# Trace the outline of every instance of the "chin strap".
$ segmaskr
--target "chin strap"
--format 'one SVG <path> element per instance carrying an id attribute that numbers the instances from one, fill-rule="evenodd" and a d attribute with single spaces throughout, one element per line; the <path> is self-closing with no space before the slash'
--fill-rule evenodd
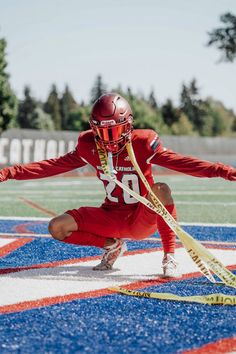
<path id="1" fill-rule="evenodd" d="M 171 229 L 174 231 L 181 241 L 187 252 L 202 274 L 208 278 L 212 284 L 216 282 L 210 271 L 210 270 L 222 280 L 225 285 L 236 288 L 236 276 L 231 272 L 213 255 L 204 246 L 185 231 L 183 230 L 177 222 L 166 209 L 165 207 L 152 191 L 150 186 L 137 163 L 131 143 L 126 144 L 128 154 L 133 165 L 139 176 L 150 194 L 152 202 L 138 194 L 125 185 L 116 178 L 116 172 L 114 168 L 111 153 L 106 153 L 97 143 L 97 148 L 100 159 L 103 172 L 108 176 L 121 188 L 129 193 L 129 194 L 162 217 Z"/>

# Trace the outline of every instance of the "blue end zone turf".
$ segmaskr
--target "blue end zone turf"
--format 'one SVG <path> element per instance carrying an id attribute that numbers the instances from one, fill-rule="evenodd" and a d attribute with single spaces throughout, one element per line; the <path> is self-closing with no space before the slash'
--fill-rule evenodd
<path id="1" fill-rule="evenodd" d="M 29 354 L 46 353 L 91 353 L 96 354 L 117 353 L 159 353 L 163 354 L 178 353 L 205 345 L 221 339 L 236 337 L 236 307 L 225 306 L 213 306 L 131 297 L 115 294 L 71 301 L 43 307 L 5 314 L 1 314 L 0 323 L 1 330 L 0 341 L 0 354 L 19 353 Z M 0 269 L 4 269 L 86 257 L 95 256 L 101 253 L 98 249 L 91 247 L 78 247 L 42 238 L 36 238 L 32 241 L 0 258 Z M 180 295 L 196 295 L 220 292 L 235 295 L 235 289 L 210 284 L 206 278 L 199 277 L 185 279 L 146 287 L 147 291 L 170 292 Z M 236 227 L 185 226 L 186 231 L 199 240 L 210 241 L 236 242 Z M 35 223 L 28 221 L 0 220 L 0 226 L 2 233 L 16 233 L 16 227 L 25 223 L 30 223 L 27 227 L 32 233 L 47 234 L 47 222 Z M 129 250 L 145 250 L 151 248 L 161 247 L 161 242 L 152 241 L 128 242 Z M 17 282 L 15 288 L 11 291 L 17 291 Z M 231 250 L 236 245 L 230 245 Z"/>

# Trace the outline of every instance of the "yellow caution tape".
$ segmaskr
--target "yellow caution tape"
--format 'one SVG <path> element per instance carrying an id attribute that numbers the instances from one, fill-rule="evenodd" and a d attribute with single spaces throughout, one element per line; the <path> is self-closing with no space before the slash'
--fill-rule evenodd
<path id="1" fill-rule="evenodd" d="M 210 271 L 211 271 L 221 279 L 225 285 L 236 288 L 236 276 L 231 272 L 213 255 L 204 246 L 185 231 L 184 231 L 153 192 L 148 182 L 142 172 L 136 160 L 131 143 L 128 143 L 126 147 L 132 163 L 151 196 L 152 202 L 132 190 L 117 179 L 113 172 L 112 159 L 109 159 L 110 166 L 109 167 L 107 153 L 97 143 L 97 148 L 101 163 L 102 168 L 105 174 L 109 176 L 116 184 L 126 191 L 132 196 L 162 217 L 169 226 L 177 235 L 191 258 L 197 266 L 201 273 L 207 277 L 214 284 L 215 280 Z"/>
<path id="2" fill-rule="evenodd" d="M 226 305 L 235 306 L 236 304 L 236 296 L 231 295 L 227 295 L 220 293 L 211 294 L 199 296 L 180 296 L 170 293 L 145 292 L 130 290 L 125 289 L 120 287 L 115 287 L 108 289 L 111 290 L 125 295 L 138 297 L 151 298 L 161 300 L 174 301 L 189 302 L 193 302 L 210 305 Z"/>

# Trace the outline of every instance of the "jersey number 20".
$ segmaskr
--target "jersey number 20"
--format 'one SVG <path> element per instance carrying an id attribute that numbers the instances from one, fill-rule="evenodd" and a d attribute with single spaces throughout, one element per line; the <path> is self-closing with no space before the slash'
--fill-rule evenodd
<path id="1" fill-rule="evenodd" d="M 121 179 L 121 182 L 127 186 L 138 194 L 140 194 L 139 184 L 137 175 L 133 174 L 124 174 Z M 118 197 L 111 196 L 117 186 L 114 181 L 111 181 L 109 177 L 106 175 L 101 173 L 99 178 L 103 181 L 108 181 L 108 183 L 105 187 L 106 191 L 106 195 L 109 200 L 113 202 L 117 202 L 118 204 L 119 200 Z M 127 204 L 133 204 L 138 202 L 135 198 L 130 195 L 130 194 L 123 190 L 123 194 L 124 202 Z"/>

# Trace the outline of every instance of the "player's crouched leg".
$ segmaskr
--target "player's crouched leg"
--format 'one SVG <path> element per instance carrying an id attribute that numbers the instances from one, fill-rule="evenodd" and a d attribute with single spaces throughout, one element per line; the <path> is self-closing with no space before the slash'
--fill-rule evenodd
<path id="1" fill-rule="evenodd" d="M 62 214 L 52 219 L 49 223 L 48 229 L 53 238 L 59 241 L 62 241 L 71 234 L 71 232 L 75 231 L 79 228 L 73 217 L 68 214 Z"/>
<path id="2" fill-rule="evenodd" d="M 161 238 L 163 246 L 164 251 L 164 255 L 162 265 L 163 269 L 163 273 L 165 277 L 176 277 L 181 276 L 177 268 L 177 263 L 174 257 L 175 249 L 175 242 L 176 236 L 174 232 L 166 223 L 162 217 L 158 215 L 157 218 L 157 228 Z M 175 220 L 177 219 L 176 210 L 170 187 L 164 183 L 156 183 L 152 186 L 152 190 L 165 207 Z M 148 198 L 151 201 L 150 195 Z"/>

